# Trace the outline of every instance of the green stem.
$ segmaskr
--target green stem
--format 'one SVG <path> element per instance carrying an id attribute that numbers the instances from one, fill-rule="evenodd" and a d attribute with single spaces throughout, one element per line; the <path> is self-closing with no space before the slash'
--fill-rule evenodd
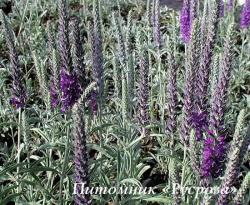
<path id="1" fill-rule="evenodd" d="M 70 133 L 70 128 L 68 124 L 67 129 L 67 141 L 65 147 L 65 152 L 63 165 L 62 170 L 60 182 L 59 189 L 59 200 L 61 205 L 63 205 L 62 191 L 63 187 L 63 183 L 65 175 L 66 165 L 68 164 L 69 154 L 69 149 Z"/>
<path id="2" fill-rule="evenodd" d="M 183 187 L 185 174 L 186 164 L 187 150 L 187 148 L 185 144 L 184 147 L 184 155 L 182 164 L 183 164 L 182 172 L 181 183 L 181 187 Z"/>
<path id="3" fill-rule="evenodd" d="M 20 165 L 20 159 L 21 151 L 20 147 L 21 143 L 21 120 L 22 112 L 20 107 L 18 110 L 18 137 L 17 141 L 18 139 L 17 144 L 17 185 L 18 185 L 17 189 L 17 193 L 21 192 L 20 191 L 20 186 L 19 181 L 20 175 L 19 177 L 20 168 L 19 163 Z"/>
<path id="4" fill-rule="evenodd" d="M 102 120 L 103 104 L 103 100 L 102 96 L 99 95 L 99 119 L 98 117 L 97 122 L 99 121 L 98 125 L 99 124 L 100 125 L 102 124 Z M 100 171 L 99 169 L 100 173 L 100 182 L 102 179 L 102 174 L 103 166 L 103 162 L 102 158 L 103 156 L 101 151 L 100 153 Z M 104 143 L 103 145 L 102 129 L 100 129 L 99 132 L 100 143 L 100 147 L 102 150 Z M 102 195 L 101 196 L 102 198 Z"/>

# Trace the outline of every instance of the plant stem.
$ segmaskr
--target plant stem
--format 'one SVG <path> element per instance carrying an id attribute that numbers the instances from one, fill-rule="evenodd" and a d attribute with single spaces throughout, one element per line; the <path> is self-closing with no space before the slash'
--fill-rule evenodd
<path id="1" fill-rule="evenodd" d="M 103 101 L 102 96 L 99 95 L 99 118 L 97 118 L 97 123 L 99 120 L 99 123 L 97 124 L 101 125 L 102 123 L 102 115 L 103 109 L 102 111 L 103 107 L 102 108 L 103 104 Z M 100 173 L 100 182 L 102 179 L 103 174 L 102 172 L 103 166 L 103 162 L 102 158 L 103 156 L 101 151 L 100 154 L 100 171 L 99 169 Z M 100 147 L 102 149 L 104 145 L 103 140 L 102 129 L 99 130 Z M 102 193 L 101 196 L 102 198 Z"/>
<path id="2" fill-rule="evenodd" d="M 182 172 L 181 183 L 181 187 L 183 187 L 185 174 L 186 162 L 187 152 L 187 148 L 185 143 L 184 147 L 184 151 L 183 164 L 182 162 L 183 166 Z"/>
<path id="3" fill-rule="evenodd" d="M 20 178 L 19 174 L 20 170 L 19 163 L 20 165 L 20 157 L 21 151 L 20 147 L 21 141 L 21 122 L 22 112 L 20 107 L 18 110 L 18 132 L 17 147 L 17 186 L 18 184 L 17 189 L 17 193 L 21 192 L 20 191 L 19 176 Z"/>
<path id="4" fill-rule="evenodd" d="M 69 136 L 70 132 L 70 125 L 67 125 L 67 136 L 66 134 L 67 141 L 65 147 L 65 152 L 63 165 L 62 170 L 60 182 L 59 189 L 59 200 L 61 205 L 63 205 L 62 188 L 63 190 L 63 182 L 65 175 L 65 171 L 67 163 L 68 165 L 69 152 L 69 148 L 70 134 Z"/>

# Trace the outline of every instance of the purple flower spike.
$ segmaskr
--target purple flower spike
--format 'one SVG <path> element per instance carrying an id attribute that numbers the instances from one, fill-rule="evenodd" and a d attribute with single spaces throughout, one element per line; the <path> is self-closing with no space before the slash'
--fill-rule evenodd
<path id="1" fill-rule="evenodd" d="M 6 18 L 4 13 L 0 9 L 0 14 L 2 18 L 1 18 L 3 22 L 2 21 L 4 28 L 4 32 L 8 49 L 9 49 L 10 67 L 10 71 L 12 82 L 11 90 L 12 94 L 12 99 L 11 97 L 10 103 L 16 108 L 24 108 L 26 104 L 27 99 L 25 85 L 24 87 L 23 81 L 24 75 L 21 68 L 18 57 L 18 55 L 15 43 L 14 35 L 9 23 Z"/>
<path id="2" fill-rule="evenodd" d="M 56 89 L 55 82 L 53 80 L 51 81 L 50 90 L 51 102 L 51 106 L 52 108 L 56 108 L 59 104 L 59 99 L 58 90 Z"/>
<path id="3" fill-rule="evenodd" d="M 185 43 L 188 43 L 190 41 L 191 35 L 191 22 L 190 7 L 189 2 L 188 0 L 184 0 L 183 6 L 181 11 L 180 24 L 180 29 L 182 38 Z"/>
<path id="4" fill-rule="evenodd" d="M 96 91 L 93 91 L 90 96 L 89 101 L 89 106 L 93 114 L 96 115 L 98 110 L 97 95 Z"/>
<path id="5" fill-rule="evenodd" d="M 197 12 L 198 4 L 198 0 L 190 0 L 190 4 L 189 2 L 190 6 L 190 16 L 192 23 L 196 17 L 197 19 L 198 11 Z"/>
<path id="6" fill-rule="evenodd" d="M 139 67 L 140 65 L 140 78 L 138 96 L 138 120 L 140 124 L 140 125 L 144 126 L 148 124 L 149 122 L 149 114 L 148 110 L 149 108 L 148 104 L 149 96 L 149 81 L 148 77 L 149 71 L 149 62 L 147 56 L 148 53 L 147 52 L 143 52 L 141 55 L 140 60 Z"/>
<path id="7" fill-rule="evenodd" d="M 208 127 L 207 117 L 207 113 L 205 112 L 194 112 L 192 115 L 192 125 L 195 130 L 196 139 L 199 141 L 200 140 L 202 140 L 203 134 L 203 132 L 207 131 Z"/>
<path id="8" fill-rule="evenodd" d="M 50 94 L 51 104 L 51 108 L 54 109 L 60 104 L 60 71 L 59 71 L 55 55 L 56 46 L 55 43 L 55 39 L 51 29 L 51 25 L 49 21 L 47 26 L 48 28 L 48 58 L 49 56 L 48 62 L 49 68 L 51 72 L 50 83 Z"/>
<path id="9" fill-rule="evenodd" d="M 250 25 L 250 0 L 246 0 L 241 13 L 240 26 L 243 29 L 247 29 Z"/>
<path id="10" fill-rule="evenodd" d="M 75 169 L 74 176 L 74 181 L 76 184 L 81 183 L 83 183 L 85 187 L 89 187 L 90 181 L 88 168 L 89 156 L 86 141 L 85 125 L 84 112 L 82 108 L 85 104 L 81 101 L 80 100 L 73 108 L 73 118 L 74 122 L 73 126 L 74 146 L 74 165 Z M 91 197 L 89 193 L 82 193 L 81 195 L 81 186 L 76 186 L 76 194 L 74 198 L 75 205 L 90 205 L 91 203 Z"/>
<path id="11" fill-rule="evenodd" d="M 160 9 L 159 0 L 154 0 L 153 3 L 152 20 L 153 30 L 153 34 L 154 42 L 157 48 L 159 49 L 161 45 L 161 40 L 160 23 Z"/>
<path id="12" fill-rule="evenodd" d="M 71 70 L 71 57 L 70 52 L 69 33 L 69 27 L 68 12 L 67 1 L 65 0 L 59 0 L 58 2 L 59 20 L 59 24 L 58 28 L 59 32 L 58 34 L 59 40 L 58 46 L 60 58 L 61 68 L 64 69 Z"/>
<path id="13" fill-rule="evenodd" d="M 227 5 L 227 9 L 228 11 L 232 11 L 234 6 L 234 0 L 228 0 Z"/>
<path id="14" fill-rule="evenodd" d="M 225 7 L 224 4 L 224 0 L 219 0 L 219 6 L 218 4 L 219 13 L 219 17 L 223 17 L 224 15 L 224 11 Z"/>
<path id="15" fill-rule="evenodd" d="M 225 159 L 226 155 L 226 148 L 225 137 L 223 136 L 219 137 L 217 139 L 213 137 L 209 137 L 205 140 L 204 145 L 203 155 L 203 159 L 201 167 L 201 176 L 205 178 L 215 178 L 219 177 L 223 170 L 223 163 Z"/>
<path id="16" fill-rule="evenodd" d="M 10 101 L 10 102 L 14 107 L 18 109 L 19 108 L 23 108 L 25 107 L 26 97 L 25 95 L 21 95 L 19 96 L 14 96 Z"/>
<path id="17" fill-rule="evenodd" d="M 61 97 L 62 105 L 62 111 L 65 112 L 70 108 L 71 108 L 76 101 L 77 101 L 80 96 L 80 87 L 78 81 L 78 79 L 75 73 L 71 74 L 67 71 L 64 69 L 62 69 L 61 74 L 60 83 L 62 94 L 62 99 Z"/>
<path id="18" fill-rule="evenodd" d="M 233 26 L 231 26 L 228 31 L 228 36 L 224 44 L 224 50 L 223 57 L 221 63 L 221 67 L 217 84 L 215 90 L 214 94 L 213 94 L 211 99 L 210 120 L 210 128 L 218 133 L 219 129 L 223 128 L 225 111 L 226 110 L 228 98 L 228 89 L 229 89 L 232 70 L 232 62 L 233 58 L 234 58 L 232 45 L 233 45 L 232 37 L 231 32 L 233 28 Z"/>
<path id="19" fill-rule="evenodd" d="M 99 1 L 93 1 L 93 22 L 91 26 L 90 34 L 91 44 L 92 55 L 93 75 L 95 82 L 96 80 L 97 86 L 97 96 L 100 104 L 104 101 L 103 97 L 104 87 L 104 66 L 103 49 L 102 30 L 102 25 L 101 18 L 100 14 Z"/>
<path id="20" fill-rule="evenodd" d="M 213 138 L 209 138 L 205 140 L 204 144 L 203 157 L 203 161 L 201 169 L 202 169 L 201 171 L 201 175 L 204 177 L 208 177 L 210 176 L 213 165 L 213 148 L 214 140 Z"/>

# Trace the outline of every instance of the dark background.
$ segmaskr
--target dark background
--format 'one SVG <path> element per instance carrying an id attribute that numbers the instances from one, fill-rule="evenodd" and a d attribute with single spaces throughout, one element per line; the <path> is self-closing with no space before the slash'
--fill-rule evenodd
<path id="1" fill-rule="evenodd" d="M 183 0 L 160 0 L 160 4 L 162 5 L 166 5 L 171 8 L 178 9 L 180 9 L 182 5 Z"/>

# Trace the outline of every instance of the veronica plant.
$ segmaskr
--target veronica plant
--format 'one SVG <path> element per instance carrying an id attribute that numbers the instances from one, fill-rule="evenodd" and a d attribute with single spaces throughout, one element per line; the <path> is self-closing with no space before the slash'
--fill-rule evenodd
<path id="1" fill-rule="evenodd" d="M 218 131 L 218 129 L 221 129 L 223 122 L 223 117 L 225 112 L 225 108 L 227 101 L 228 91 L 232 69 L 232 61 L 233 53 L 231 45 L 232 47 L 232 38 L 233 34 L 232 30 L 234 25 L 230 25 L 229 29 L 228 30 L 228 35 L 226 40 L 225 41 L 223 58 L 221 64 L 221 68 L 222 68 L 220 72 L 218 82 L 216 86 L 216 90 L 213 96 L 212 97 L 210 117 L 210 126 L 212 130 Z"/>
<path id="2" fill-rule="evenodd" d="M 74 117 L 74 133 L 73 131 L 74 139 L 74 162 L 75 168 L 74 179 L 75 185 L 77 192 L 74 199 L 75 203 L 75 205 L 79 205 L 86 204 L 86 205 L 91 204 L 90 194 L 86 193 L 81 193 L 81 186 L 77 186 L 83 183 L 85 187 L 89 187 L 89 179 L 88 158 L 88 152 L 86 142 L 86 138 L 84 122 L 84 118 L 83 105 L 82 98 L 81 98 L 78 103 L 76 103 L 73 109 Z"/>
<path id="3" fill-rule="evenodd" d="M 185 61 L 185 73 L 184 86 L 183 113 L 181 128 L 181 140 L 187 144 L 189 140 L 188 137 L 190 133 L 192 125 L 192 116 L 194 108 L 194 104 L 193 102 L 194 98 L 193 91 L 194 93 L 195 73 L 195 67 L 197 59 L 195 59 L 196 55 L 196 54 L 191 51 L 196 48 L 199 32 L 198 30 L 199 26 L 198 21 L 196 21 L 193 26 L 193 28 L 191 36 L 191 40 L 190 44 L 186 46 Z"/>
<path id="4" fill-rule="evenodd" d="M 223 205 L 228 204 L 231 200 L 230 198 L 232 197 L 230 193 L 223 192 L 223 190 L 227 189 L 232 187 L 236 179 L 239 174 L 239 170 L 240 166 L 242 163 L 242 155 L 244 156 L 246 151 L 244 147 L 249 145 L 249 140 L 246 141 L 246 138 L 248 138 L 247 133 L 246 135 L 244 131 L 243 133 L 241 127 L 242 129 L 244 122 L 245 114 L 245 110 L 242 110 L 239 116 L 238 121 L 236 132 L 235 132 L 233 141 L 232 141 L 230 149 L 230 152 L 228 152 L 228 161 L 226 164 L 226 168 L 222 182 L 220 188 L 220 192 L 217 203 L 219 205 Z"/>
<path id="5" fill-rule="evenodd" d="M 148 133 L 147 129 L 145 129 L 145 126 L 149 124 L 149 112 L 148 108 L 149 102 L 149 81 L 148 77 L 149 71 L 147 55 L 144 55 L 145 51 L 142 51 L 141 55 L 140 53 L 140 59 L 139 63 L 140 69 L 140 77 L 138 95 L 138 119 L 140 126 L 142 126 L 143 127 L 141 131 L 142 134 L 147 135 Z"/>
<path id="6" fill-rule="evenodd" d="M 218 13 L 217 9 L 218 9 L 217 5 L 214 3 L 212 8 L 209 12 L 208 17 L 208 29 L 204 28 L 206 23 L 205 21 L 202 21 L 201 27 L 202 31 L 202 35 L 206 35 L 205 39 L 204 37 L 204 42 L 201 39 L 201 43 L 204 43 L 204 44 L 201 48 L 200 66 L 197 72 L 197 84 L 195 92 L 196 96 L 196 106 L 198 110 L 205 111 L 207 108 L 207 98 L 209 83 L 209 78 L 211 70 L 211 65 L 213 54 L 213 50 L 215 46 L 216 35 L 218 23 Z M 206 30 L 207 34 L 203 32 Z"/>
<path id="7" fill-rule="evenodd" d="M 192 22 L 190 8 L 189 0 L 184 0 L 183 3 L 183 5 L 180 16 L 180 25 L 181 35 L 184 42 L 187 43 L 190 41 L 191 33 Z"/>
<path id="8" fill-rule="evenodd" d="M 19 165 L 21 161 L 21 127 L 22 109 L 25 108 L 27 99 L 26 91 L 22 81 L 24 81 L 24 76 L 19 63 L 18 54 L 16 49 L 14 36 L 9 24 L 2 10 L 0 12 L 2 23 L 4 27 L 5 36 L 7 45 L 9 50 L 10 66 L 10 72 L 12 80 L 12 87 L 11 85 L 12 97 L 10 101 L 10 102 L 17 110 L 18 108 L 18 127 L 17 146 L 17 164 Z M 17 185 L 17 192 L 20 192 L 20 186 L 19 179 L 20 167 L 17 166 L 17 174 L 18 178 Z"/>
<path id="9" fill-rule="evenodd" d="M 59 0 L 59 6 L 58 4 L 59 12 L 59 53 L 61 65 L 60 63 L 61 70 L 60 73 L 60 84 L 62 95 L 61 94 L 62 107 L 62 111 L 65 112 L 69 110 L 77 100 L 80 96 L 80 88 L 77 75 L 75 71 L 73 69 L 70 51 L 69 32 L 69 22 L 68 15 L 67 4 L 66 0 Z"/>
<path id="10" fill-rule="evenodd" d="M 10 64 L 10 72 L 12 79 L 12 93 L 11 104 L 16 108 L 24 108 L 26 103 L 27 98 L 25 88 L 23 83 L 21 82 L 24 80 L 24 76 L 19 62 L 18 55 L 16 48 L 14 36 L 9 24 L 2 10 L 1 11 L 1 17 L 3 24 L 6 40 L 7 45 L 9 50 Z"/>
<path id="11" fill-rule="evenodd" d="M 51 108 L 54 109 L 60 104 L 60 73 L 58 63 L 57 54 L 57 50 L 55 40 L 55 38 L 53 34 L 52 29 L 51 23 L 48 23 L 47 27 L 48 45 L 48 51 L 49 57 L 48 61 L 49 67 L 51 73 L 50 82 L 50 94 L 51 104 Z"/>
<path id="12" fill-rule="evenodd" d="M 245 3 L 242 9 L 241 14 L 240 24 L 241 28 L 246 29 L 250 26 L 250 2 L 249 0 L 245 0 Z"/>
<path id="13" fill-rule="evenodd" d="M 97 102 L 98 100 L 103 101 L 104 80 L 104 70 L 103 53 L 102 42 L 103 44 L 102 35 L 102 29 L 100 12 L 100 8 L 99 4 L 100 2 L 95 0 L 93 3 L 93 21 L 91 25 L 90 37 L 91 39 L 92 58 L 93 72 L 93 76 L 97 84 L 98 90 L 98 94 L 93 94 L 93 98 L 98 97 Z"/>
<path id="14" fill-rule="evenodd" d="M 78 81 L 81 87 L 81 91 L 82 90 L 87 86 L 85 67 L 84 60 L 84 55 L 83 44 L 82 46 L 83 39 L 81 38 L 80 25 L 80 21 L 78 17 L 75 17 L 70 21 L 71 25 L 71 47 L 72 59 L 74 71 L 76 74 L 78 78 Z"/>
<path id="15" fill-rule="evenodd" d="M 159 49 L 161 44 L 161 40 L 160 25 L 160 1 L 158 0 L 153 0 L 152 11 L 152 17 L 151 15 L 153 30 L 153 35 L 154 43 L 157 49 Z"/>

